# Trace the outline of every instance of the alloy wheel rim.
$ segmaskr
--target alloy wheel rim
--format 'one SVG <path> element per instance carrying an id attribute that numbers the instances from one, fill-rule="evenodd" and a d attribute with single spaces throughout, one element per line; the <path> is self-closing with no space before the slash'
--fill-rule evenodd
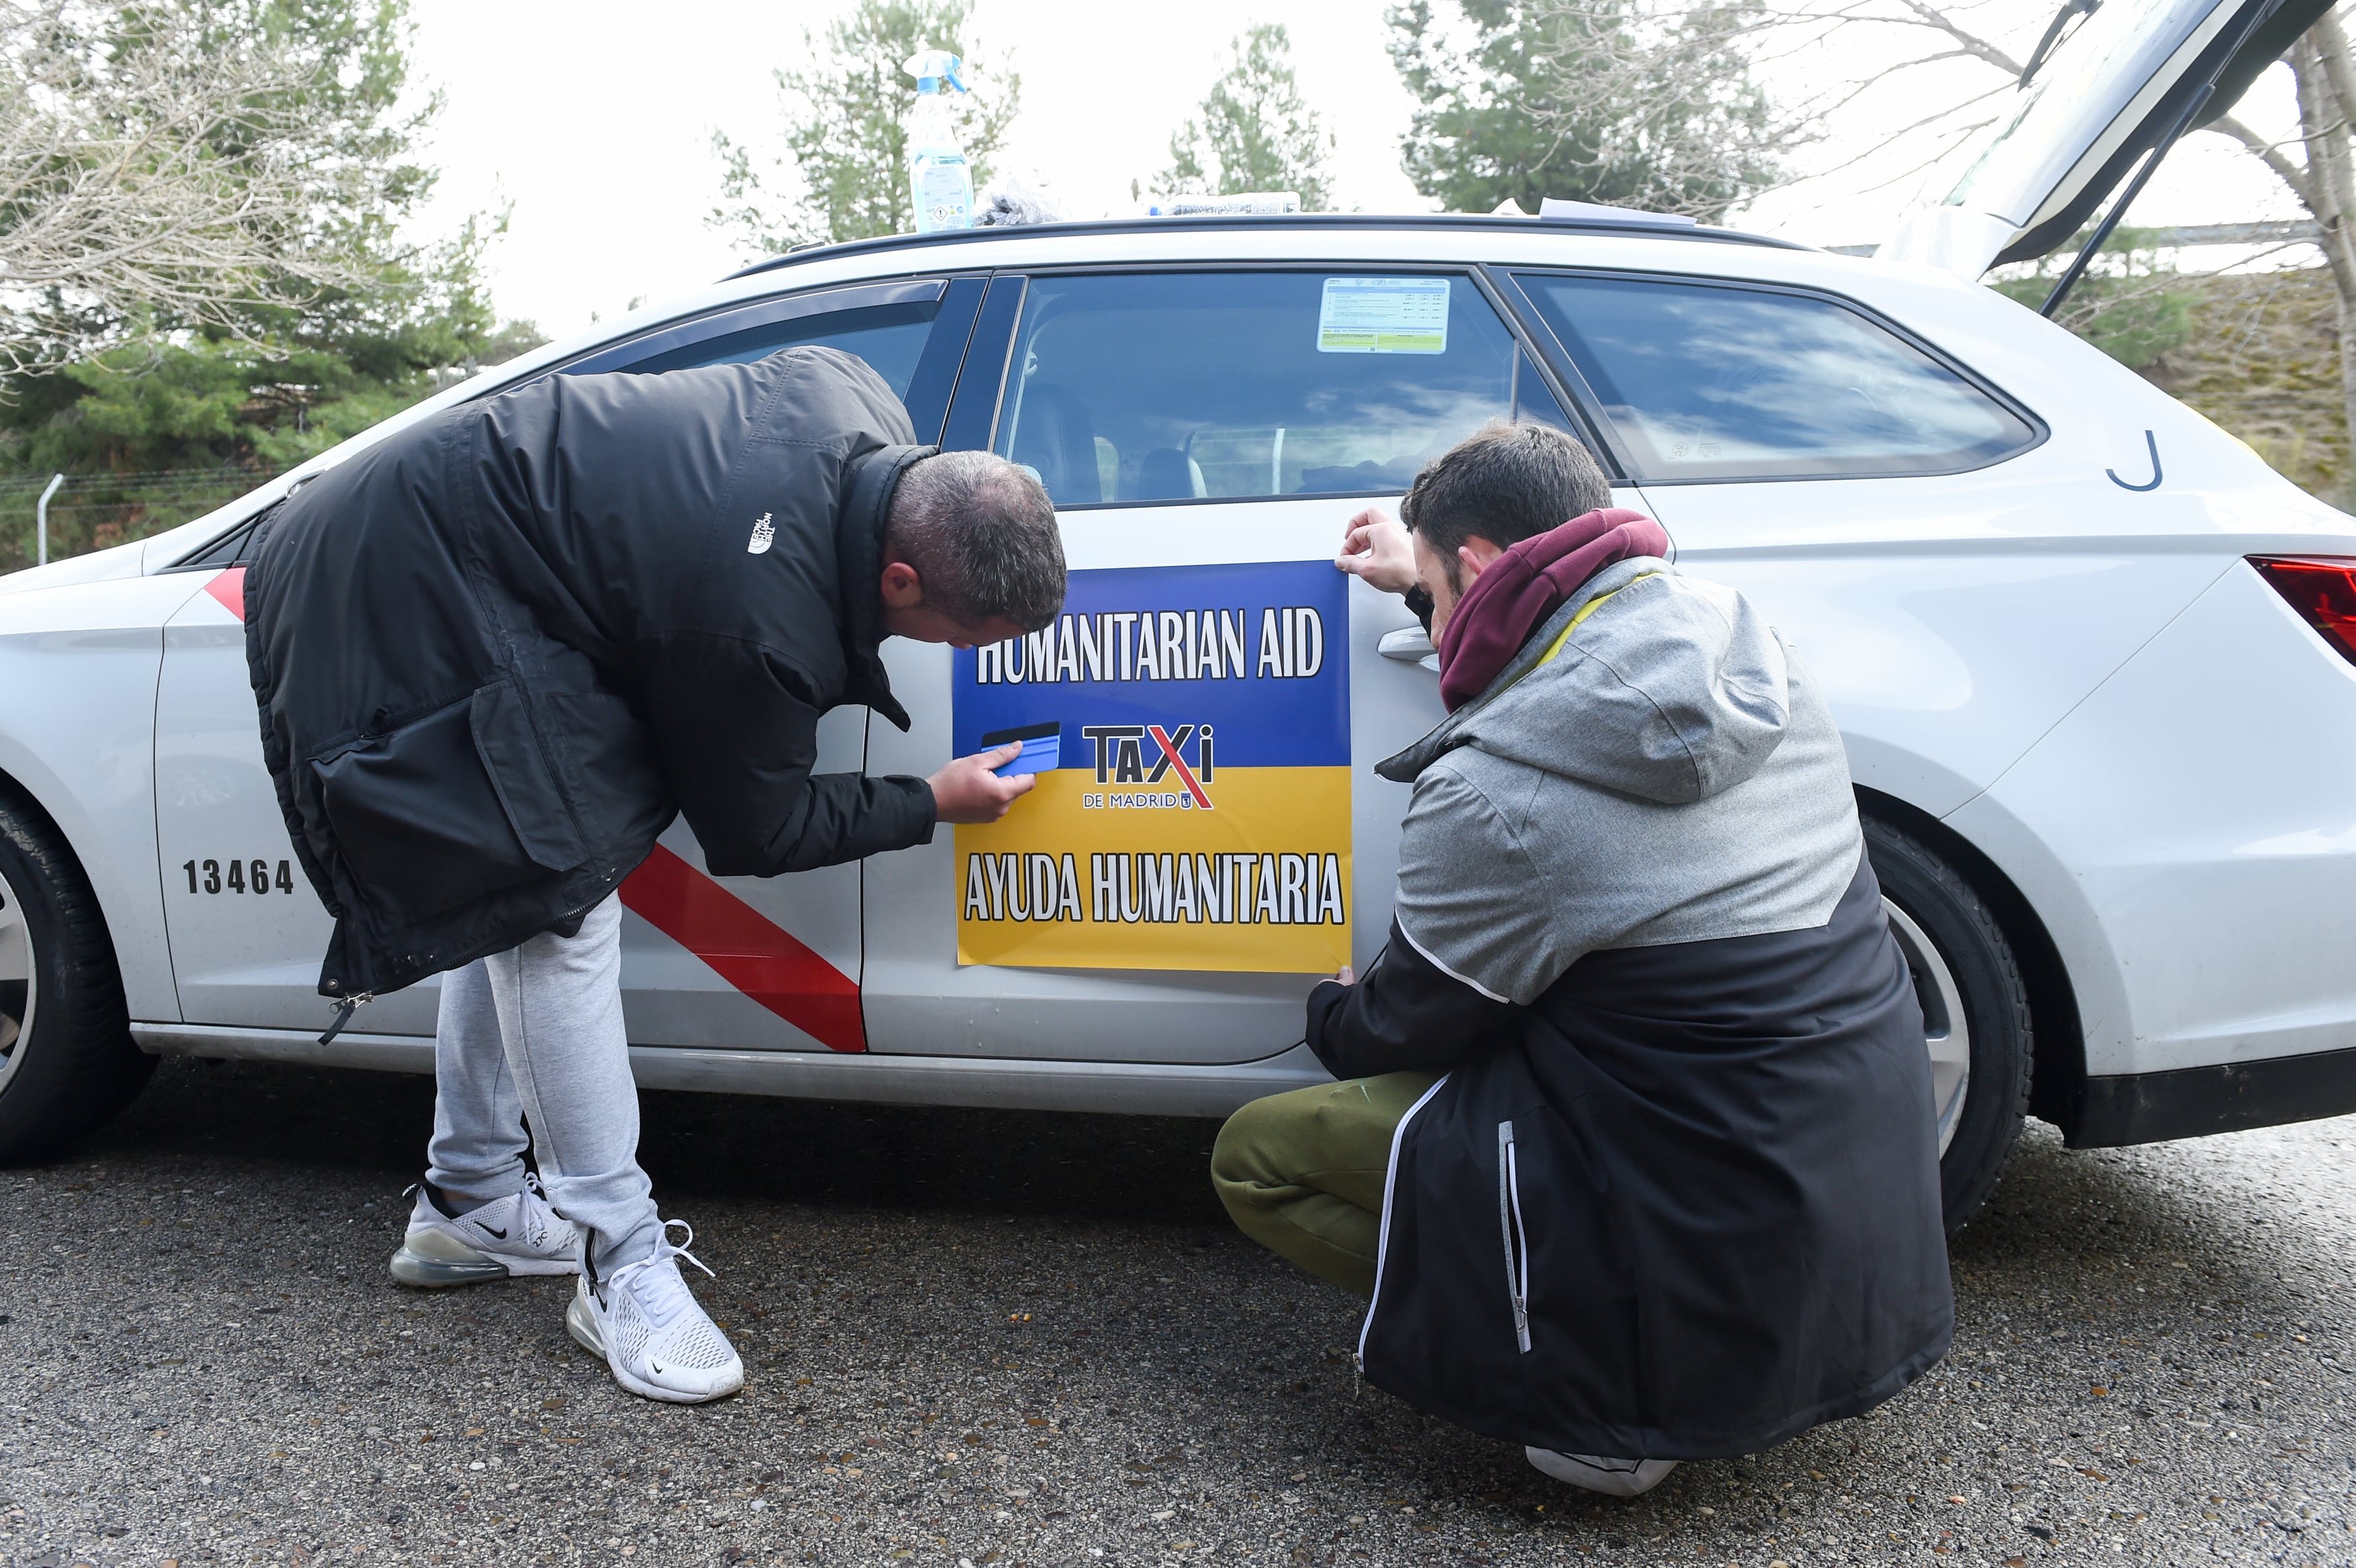
<path id="1" fill-rule="evenodd" d="M 1970 1031 L 1960 987 L 1949 964 L 1919 923 L 1886 896 L 1882 901 L 1893 933 L 1911 972 L 1924 1019 L 1926 1047 L 1931 1063 L 1939 1152 L 1944 1156 L 1954 1138 L 1967 1096 L 1970 1076 Z"/>
<path id="2" fill-rule="evenodd" d="M 23 903 L 5 875 L 0 875 L 0 1088 L 4 1088 L 20 1066 L 32 1034 L 38 998 L 38 984 L 31 933 Z"/>

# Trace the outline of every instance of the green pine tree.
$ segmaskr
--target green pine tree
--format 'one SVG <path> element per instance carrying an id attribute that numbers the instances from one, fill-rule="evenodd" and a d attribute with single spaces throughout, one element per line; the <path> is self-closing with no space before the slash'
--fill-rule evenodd
<path id="1" fill-rule="evenodd" d="M 441 105 L 437 96 L 404 108 L 412 33 L 405 0 L 171 0 L 198 12 L 215 32 L 268 36 L 295 51 L 309 69 L 299 101 L 306 154 L 337 176 L 330 191 L 369 193 L 363 201 L 321 199 L 307 231 L 289 243 L 337 251 L 369 280 L 367 285 L 324 290 L 291 278 L 265 279 L 231 324 L 190 324 L 151 310 L 121 323 L 122 346 L 53 371 L 14 379 L 0 398 L 0 571 L 30 561 L 33 515 L 27 485 L 63 472 L 74 481 L 53 511 L 52 556 L 140 537 L 192 518 L 481 367 L 497 363 L 542 341 L 529 323 L 498 325 L 481 276 L 482 256 L 505 219 L 472 218 L 443 243 L 420 245 L 403 238 L 403 228 L 431 190 L 435 173 L 416 159 L 417 140 Z M 137 12 L 116 13 L 116 48 L 138 48 Z M 232 154 L 239 126 L 220 128 L 216 151 Z"/>
<path id="2" fill-rule="evenodd" d="M 1156 190 L 1168 194 L 1217 194 L 1287 190 L 1298 192 L 1303 211 L 1327 210 L 1332 199 L 1330 165 L 1335 140 L 1300 94 L 1290 60 L 1289 31 L 1280 23 L 1255 26 L 1235 40 L 1233 63 L 1201 101 L 1200 114 L 1173 132 L 1170 143 L 1171 164 L 1157 178 Z"/>
<path id="3" fill-rule="evenodd" d="M 1744 44 L 1763 12 L 1755 0 L 1674 10 L 1646 11 L 1641 0 L 1446 0 L 1451 16 L 1437 16 L 1433 0 L 1409 0 L 1388 12 L 1388 52 L 1418 104 L 1402 147 L 1403 167 L 1419 189 L 1454 212 L 1488 212 L 1509 201 L 1534 214 L 1546 197 L 1716 218 L 1779 176 L 1779 154 L 1804 135 L 1806 128 L 1781 117 L 1750 76 Z"/>
<path id="4" fill-rule="evenodd" d="M 753 148 L 721 131 L 713 138 L 722 163 L 723 205 L 712 211 L 712 226 L 738 235 L 750 251 L 766 256 L 806 244 L 854 240 L 907 231 L 914 224 L 906 165 L 905 122 L 916 86 L 902 68 L 910 58 L 928 48 L 946 49 L 963 58 L 968 93 L 953 101 L 959 137 L 980 193 L 1019 107 L 1021 77 L 977 63 L 969 48 L 970 0 L 862 0 L 852 13 L 827 27 L 823 43 L 805 33 L 811 66 L 773 73 L 781 93 L 786 156 L 758 167 Z"/>

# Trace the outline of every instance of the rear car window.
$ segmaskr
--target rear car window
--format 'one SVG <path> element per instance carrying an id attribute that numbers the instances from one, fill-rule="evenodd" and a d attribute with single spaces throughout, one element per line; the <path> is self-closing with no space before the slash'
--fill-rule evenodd
<path id="1" fill-rule="evenodd" d="M 1594 275 L 1516 274 L 1516 282 L 1588 382 L 1641 478 L 1647 481 L 1847 476 L 1945 473 L 1983 466 L 2036 443 L 2042 433 L 2025 418 L 1954 368 L 1855 310 L 1827 298 L 1746 288 Z"/>
<path id="2" fill-rule="evenodd" d="M 1404 489 L 1423 464 L 1490 420 L 1515 417 L 1518 378 L 1531 378 L 1519 404 L 1557 423 L 1561 412 L 1483 295 L 1463 276 L 1258 271 L 1037 276 L 1030 281 L 997 424 L 995 451 L 1036 471 L 1057 506 L 1389 492 Z"/>

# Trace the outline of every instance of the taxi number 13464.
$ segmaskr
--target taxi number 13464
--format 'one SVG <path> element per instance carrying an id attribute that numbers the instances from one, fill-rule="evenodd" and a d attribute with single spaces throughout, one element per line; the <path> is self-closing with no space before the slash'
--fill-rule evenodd
<path id="1" fill-rule="evenodd" d="M 190 893 L 248 893 L 266 895 L 273 891 L 291 894 L 295 891 L 289 859 L 276 861 L 273 880 L 272 862 L 259 858 L 248 860 L 231 859 L 225 863 L 218 859 L 192 860 L 183 863 Z"/>

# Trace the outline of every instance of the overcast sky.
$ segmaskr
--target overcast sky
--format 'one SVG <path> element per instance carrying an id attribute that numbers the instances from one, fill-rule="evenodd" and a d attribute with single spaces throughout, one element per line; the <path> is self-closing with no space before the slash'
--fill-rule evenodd
<path id="1" fill-rule="evenodd" d="M 422 231 L 444 234 L 468 212 L 510 205 L 513 222 L 489 257 L 498 308 L 559 336 L 712 280 L 742 263 L 735 244 L 704 222 L 719 197 L 713 130 L 761 144 L 778 123 L 773 70 L 802 57 L 804 28 L 819 29 L 848 0 L 703 0 L 665 7 L 613 0 L 414 0 L 417 73 L 446 99 L 426 152 L 443 176 Z M 1173 8 L 1105 5 L 1102 0 L 979 0 L 975 30 L 984 61 L 1012 61 L 1023 77 L 1022 110 L 1005 163 L 1078 217 L 1128 209 L 1131 179 L 1151 183 L 1173 128 L 1192 112 L 1236 34 L 1258 20 L 1289 25 L 1302 91 L 1336 135 L 1338 204 L 1376 212 L 1430 210 L 1398 169 L 1398 144 L 1412 105 L 1385 52 L 1382 0 L 1327 0 L 1315 5 L 1188 0 L 1182 36 L 1165 30 Z M 2134 211 L 2137 223 L 2214 222 L 2296 215 L 2295 205 L 2254 159 L 2214 136 L 2195 136 L 2181 147 Z M 1768 197 L 1743 225 L 1825 244 L 1877 241 L 1920 181 L 1868 191 L 1890 171 L 1868 169 Z M 1847 123 L 1844 142 L 1815 155 L 1834 162 L 1875 144 L 1882 119 L 1920 103 L 1928 80 Z M 2275 135 L 2295 123 L 2286 70 L 2278 68 L 2246 101 L 2243 112 Z M 2047 9 L 2041 0 L 1987 0 L 1983 8 L 2032 38 Z M 1783 69 L 1821 72 L 1821 59 Z"/>

